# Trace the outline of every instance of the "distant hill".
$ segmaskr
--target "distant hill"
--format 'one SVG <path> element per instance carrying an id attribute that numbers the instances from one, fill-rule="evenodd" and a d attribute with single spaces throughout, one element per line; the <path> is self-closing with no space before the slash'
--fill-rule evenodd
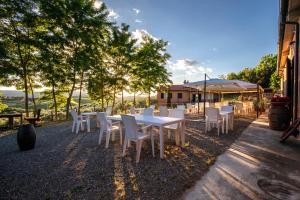
<path id="1" fill-rule="evenodd" d="M 0 94 L 4 95 L 2 96 L 13 97 L 24 97 L 24 93 L 23 91 L 13 90 L 0 90 Z M 41 92 L 34 92 L 35 97 L 37 97 L 38 98 L 41 94 Z M 75 96 L 79 96 L 79 91 L 74 91 L 73 97 Z M 87 95 L 87 94 L 84 90 L 82 93 L 83 98 L 84 97 L 88 96 Z M 31 95 L 28 96 L 31 97 Z"/>

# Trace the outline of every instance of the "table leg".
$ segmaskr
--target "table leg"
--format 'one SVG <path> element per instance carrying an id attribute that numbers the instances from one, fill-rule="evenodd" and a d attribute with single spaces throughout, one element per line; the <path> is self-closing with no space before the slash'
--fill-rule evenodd
<path id="1" fill-rule="evenodd" d="M 87 115 L 87 131 L 90 132 L 90 117 L 91 116 Z"/>
<path id="2" fill-rule="evenodd" d="M 228 119 L 229 115 L 227 113 L 226 118 L 226 134 L 228 134 Z"/>
<path id="3" fill-rule="evenodd" d="M 181 139 L 182 147 L 184 147 L 185 143 L 185 121 L 182 121 L 181 124 Z"/>
<path id="4" fill-rule="evenodd" d="M 14 120 L 13 122 L 13 117 L 9 117 L 9 120 L 8 125 L 10 129 L 13 128 L 13 124 Z"/>
<path id="5" fill-rule="evenodd" d="M 164 142 L 163 139 L 164 141 L 163 134 L 163 128 L 161 125 L 159 129 L 160 139 L 160 158 L 163 159 L 164 157 Z"/>

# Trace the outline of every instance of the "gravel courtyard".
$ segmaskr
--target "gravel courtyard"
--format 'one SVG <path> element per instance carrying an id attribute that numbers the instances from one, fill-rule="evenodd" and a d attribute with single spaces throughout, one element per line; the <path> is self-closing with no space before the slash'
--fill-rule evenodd
<path id="1" fill-rule="evenodd" d="M 129 149 L 125 157 L 121 157 L 121 147 L 116 133 L 116 142 L 111 142 L 108 149 L 104 149 L 104 141 L 100 147 L 97 143 L 99 129 L 93 128 L 90 133 L 81 132 L 77 135 L 71 132 L 71 121 L 49 126 L 37 128 L 37 140 L 35 149 L 23 152 L 19 151 L 16 140 L 16 134 L 0 135 L 0 199 L 179 199 L 186 189 L 190 187 L 207 172 L 209 166 L 213 164 L 217 156 L 224 152 L 239 136 L 246 127 L 252 122 L 254 118 L 239 118 L 235 120 L 235 131 L 217 136 L 216 129 L 204 134 L 204 124 L 188 116 L 191 120 L 187 122 L 186 135 L 186 144 L 184 148 L 175 146 L 174 139 L 169 140 L 165 137 L 165 160 L 159 159 L 158 135 L 155 139 L 155 151 L 156 157 L 152 158 L 150 140 L 143 143 L 140 163 L 136 164 L 135 159 L 136 152 L 134 143 Z"/>

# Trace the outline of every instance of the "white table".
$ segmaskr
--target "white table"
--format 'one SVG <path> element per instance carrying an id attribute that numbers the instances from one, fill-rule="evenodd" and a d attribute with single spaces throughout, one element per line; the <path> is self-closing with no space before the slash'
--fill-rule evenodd
<path id="1" fill-rule="evenodd" d="M 87 123 L 87 132 L 90 132 L 90 117 L 93 116 L 97 116 L 97 112 L 83 112 L 82 114 L 81 112 L 81 117 L 86 117 Z"/>
<path id="2" fill-rule="evenodd" d="M 163 159 L 164 150 L 164 146 L 163 127 L 165 126 L 178 123 L 180 125 L 181 129 L 180 138 L 181 136 L 181 143 L 183 147 L 185 143 L 185 136 L 184 132 L 185 120 L 181 118 L 162 117 L 160 116 L 147 116 L 134 114 L 136 115 L 133 115 L 138 123 L 142 123 L 147 125 L 151 125 L 159 127 L 160 143 L 160 158 Z M 122 121 L 121 116 L 119 115 L 115 115 L 113 116 L 108 116 L 107 118 L 111 120 Z"/>
<path id="3" fill-rule="evenodd" d="M 234 114 L 233 111 L 220 111 L 220 115 L 224 118 L 225 118 L 226 126 L 226 133 L 228 133 L 229 120 L 229 116 L 233 117 L 232 115 Z M 230 129 L 233 130 L 233 119 L 231 120 Z"/>

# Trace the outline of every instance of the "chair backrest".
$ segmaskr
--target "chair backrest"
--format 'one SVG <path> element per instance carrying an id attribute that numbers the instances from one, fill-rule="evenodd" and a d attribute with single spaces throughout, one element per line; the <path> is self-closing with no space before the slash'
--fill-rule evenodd
<path id="1" fill-rule="evenodd" d="M 135 139 L 137 138 L 138 128 L 136 121 L 134 116 L 126 115 L 121 115 L 122 121 L 125 127 L 125 134 L 128 139 Z"/>
<path id="2" fill-rule="evenodd" d="M 97 119 L 100 120 L 100 125 L 101 129 L 103 129 L 105 131 L 109 129 L 111 125 L 108 121 L 107 118 L 107 113 L 105 112 L 98 112 L 97 115 Z"/>
<path id="3" fill-rule="evenodd" d="M 205 114 L 207 118 L 207 120 L 213 122 L 217 122 L 220 117 L 219 118 L 220 113 L 219 115 L 219 109 L 215 108 L 208 107 L 210 108 L 206 108 L 206 112 Z"/>
<path id="4" fill-rule="evenodd" d="M 75 109 L 71 111 L 71 115 L 74 121 L 77 122 L 78 120 L 78 115 Z"/>
<path id="5" fill-rule="evenodd" d="M 154 111 L 155 108 L 155 105 L 150 105 L 150 109 L 151 107 Z"/>
<path id="6" fill-rule="evenodd" d="M 186 106 L 187 104 L 187 109 L 189 109 L 193 107 L 191 103 L 187 103 Z"/>
<path id="7" fill-rule="evenodd" d="M 167 116 L 171 117 L 184 119 L 184 110 L 180 109 L 176 108 L 178 109 L 172 109 L 169 111 L 169 115 Z"/>
<path id="8" fill-rule="evenodd" d="M 152 116 L 153 116 L 153 109 L 151 108 L 145 108 L 144 111 L 143 115 Z"/>
<path id="9" fill-rule="evenodd" d="M 38 109 L 36 115 L 35 116 L 37 120 L 40 120 L 41 109 Z"/>
<path id="10" fill-rule="evenodd" d="M 167 117 L 169 112 L 168 111 L 167 107 L 165 106 L 160 106 L 159 110 L 160 108 L 160 116 Z"/>
<path id="11" fill-rule="evenodd" d="M 177 109 L 184 110 L 185 110 L 185 106 L 183 105 L 177 105 Z"/>
<path id="12" fill-rule="evenodd" d="M 106 108 L 106 112 L 107 116 L 110 116 L 112 113 L 112 108 L 113 107 L 109 106 Z"/>
<path id="13" fill-rule="evenodd" d="M 180 109 L 172 109 L 169 111 L 169 115 L 168 115 L 169 117 L 178 118 L 184 119 L 184 110 Z M 169 125 L 169 127 L 176 128 L 178 128 L 178 124 L 176 123 L 177 124 L 173 124 Z"/>
<path id="14" fill-rule="evenodd" d="M 221 109 L 221 111 L 226 111 L 230 112 L 233 111 L 233 106 L 222 106 Z"/>
<path id="15" fill-rule="evenodd" d="M 235 105 L 238 110 L 242 110 L 243 108 L 243 103 L 241 103 L 237 102 L 236 104 L 235 102 Z"/>
<path id="16" fill-rule="evenodd" d="M 130 114 L 135 114 L 136 112 L 135 113 L 135 108 L 136 107 L 132 106 L 130 108 Z"/>

